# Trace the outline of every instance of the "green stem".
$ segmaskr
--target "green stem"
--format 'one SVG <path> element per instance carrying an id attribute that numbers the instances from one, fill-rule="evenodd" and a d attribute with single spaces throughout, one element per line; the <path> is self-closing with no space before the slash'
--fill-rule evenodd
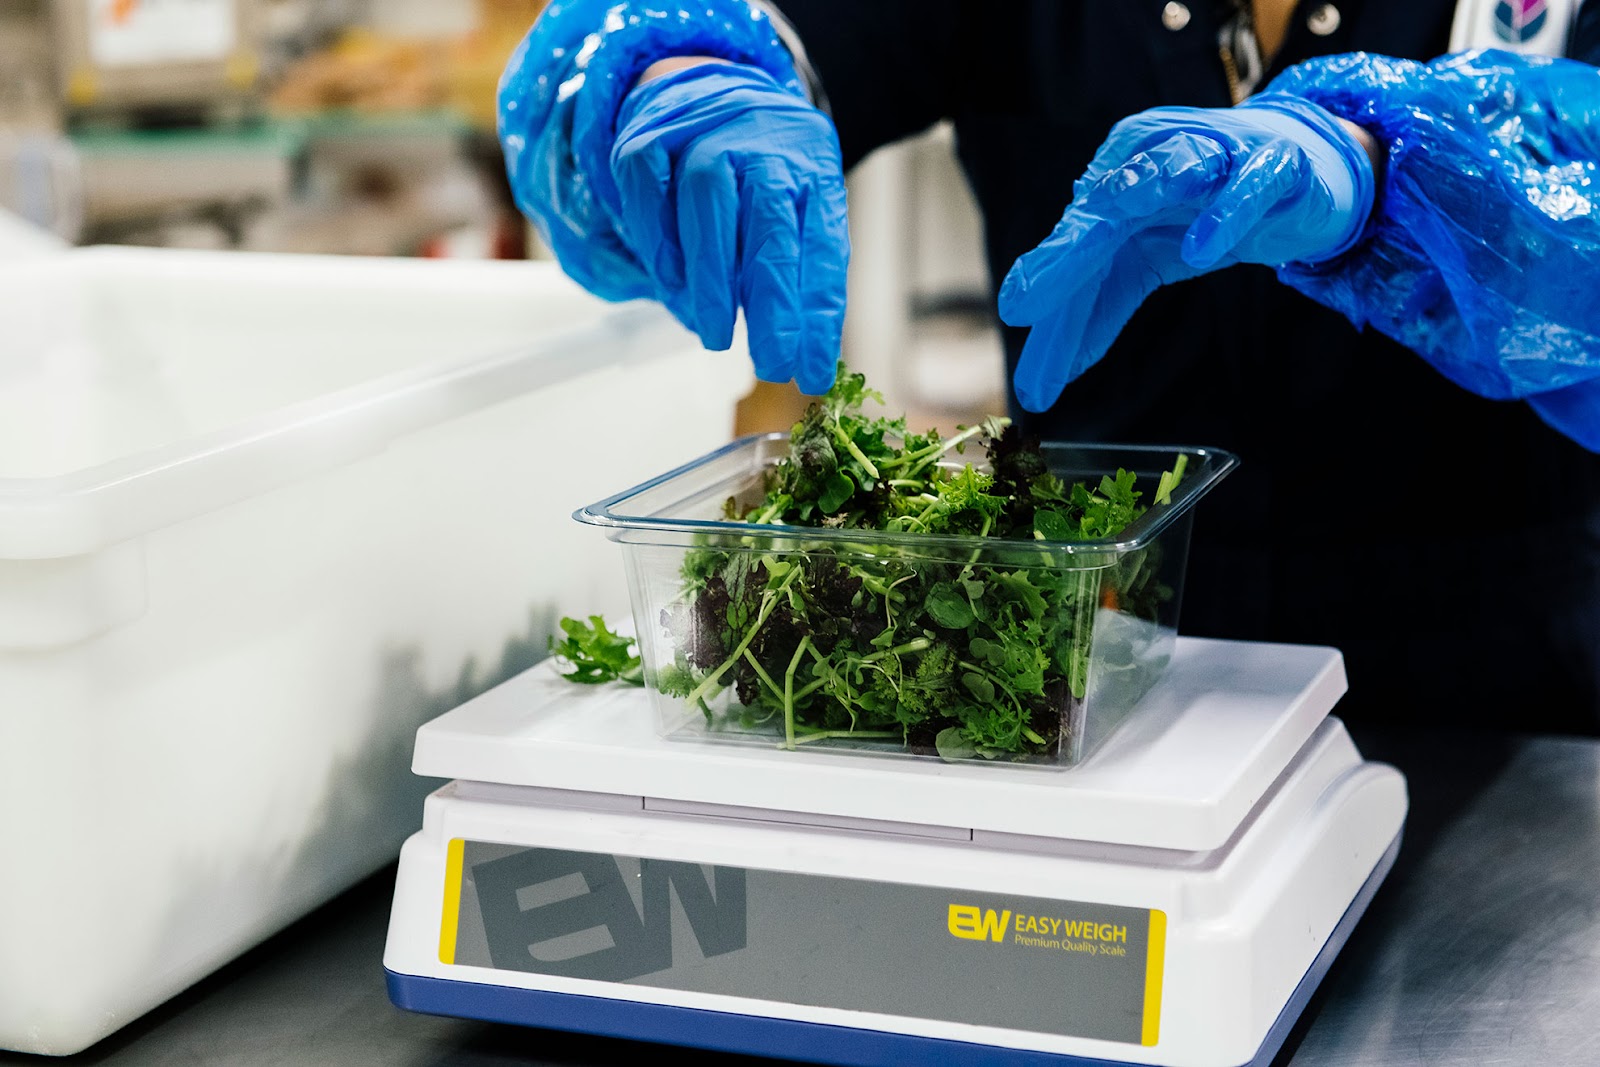
<path id="1" fill-rule="evenodd" d="M 1135 589 L 1142 575 L 1146 559 L 1145 554 L 1142 550 L 1132 553 L 1127 559 L 1127 570 L 1120 577 L 1120 582 L 1114 584 L 1119 587 L 1119 591 L 1126 592 Z"/>
<path id="2" fill-rule="evenodd" d="M 822 730 L 802 734 L 798 739 L 789 743 L 787 747 L 792 749 L 798 744 L 804 744 L 824 739 L 888 738 L 901 736 L 897 731 Z"/>
<path id="3" fill-rule="evenodd" d="M 1159 481 L 1154 503 L 1159 504 L 1170 504 L 1170 493 L 1182 480 L 1188 461 L 1188 454 L 1180 453 L 1177 457 L 1172 470 L 1162 474 Z"/>
<path id="4" fill-rule="evenodd" d="M 940 501 L 935 497 L 932 502 L 921 512 L 917 515 L 912 517 L 912 521 L 920 527 L 926 527 L 926 520 L 930 516 L 940 507 Z"/>
<path id="5" fill-rule="evenodd" d="M 969 557 L 964 573 L 978 562 L 983 552 L 983 546 L 976 547 Z M 981 527 L 978 537 L 982 538 L 987 536 L 992 524 L 991 516 L 984 514 Z"/>
<path id="6" fill-rule="evenodd" d="M 787 667 L 783 692 L 785 723 L 785 746 L 791 751 L 795 746 L 794 699 L 793 683 L 797 668 L 809 644 L 809 634 L 802 637 Z"/>
<path id="7" fill-rule="evenodd" d="M 793 693 L 793 700 L 798 701 L 824 685 L 827 678 L 817 678 Z"/>
<path id="8" fill-rule="evenodd" d="M 834 437 L 861 466 L 872 479 L 876 480 L 881 477 L 879 470 L 873 463 L 855 444 L 834 419 L 831 427 Z"/>
<path id="9" fill-rule="evenodd" d="M 1023 703 L 1008 684 L 1000 678 L 981 667 L 967 661 L 957 659 L 957 665 L 973 672 L 988 680 L 1002 691 L 1019 711 L 1024 709 Z"/>
<path id="10" fill-rule="evenodd" d="M 778 587 L 764 591 L 757 618 L 728 658 L 705 678 L 686 698 L 691 706 L 705 699 L 708 694 L 719 685 L 720 678 L 731 666 L 741 658 L 778 602 L 778 594 L 787 589 L 799 573 L 799 568 L 794 568 Z"/>
<path id="11" fill-rule="evenodd" d="M 1072 603 L 1076 611 L 1073 634 L 1069 652 L 1068 675 L 1069 688 L 1075 698 L 1082 699 L 1086 696 L 1088 663 L 1091 644 L 1094 615 L 1099 601 L 1099 575 L 1097 571 L 1085 569 L 1078 571 Z"/>
<path id="12" fill-rule="evenodd" d="M 856 575 L 862 581 L 862 587 L 875 594 L 886 599 L 892 596 L 903 596 L 894 593 L 892 584 L 887 583 L 880 577 L 865 572 L 859 567 L 855 569 Z"/>
<path id="13" fill-rule="evenodd" d="M 892 461 L 885 461 L 885 467 L 894 466 L 909 465 L 909 470 L 915 470 L 924 460 L 936 459 L 966 441 L 984 432 L 986 428 L 982 422 L 977 425 L 967 427 L 948 440 L 929 445 L 914 452 L 906 453 Z M 1009 425 L 1010 419 L 996 419 L 996 425 L 1003 427 Z"/>
<path id="14" fill-rule="evenodd" d="M 901 645 L 863 656 L 861 660 L 863 664 L 873 663 L 887 657 L 923 651 L 932 646 L 933 641 L 926 637 L 919 637 Z"/>
<path id="15" fill-rule="evenodd" d="M 783 699 L 784 692 L 761 665 L 752 652 L 746 649 L 744 657 L 762 681 L 772 692 L 774 696 Z"/>

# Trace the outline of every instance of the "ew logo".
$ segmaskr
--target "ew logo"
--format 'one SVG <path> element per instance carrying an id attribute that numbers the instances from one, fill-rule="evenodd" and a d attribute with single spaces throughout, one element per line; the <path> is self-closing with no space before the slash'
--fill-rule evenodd
<path id="1" fill-rule="evenodd" d="M 948 909 L 947 928 L 951 935 L 961 939 L 999 942 L 1004 939 L 1013 914 L 1008 909 L 997 913 L 991 909 L 983 909 L 973 906 L 951 904 Z"/>
<path id="2" fill-rule="evenodd" d="M 1527 42 L 1539 34 L 1548 21 L 1548 0 L 1500 0 L 1494 10 L 1494 26 L 1496 34 L 1505 42 L 1518 44 Z"/>
<path id="3" fill-rule="evenodd" d="M 709 881 L 699 864 L 639 859 L 637 878 L 627 878 L 614 856 L 533 848 L 472 867 L 491 959 L 495 968 L 619 982 L 673 967 L 674 899 L 705 958 L 743 949 L 747 942 L 746 872 L 740 868 L 714 867 Z M 637 904 L 628 882 L 636 882 L 640 898 Z"/>

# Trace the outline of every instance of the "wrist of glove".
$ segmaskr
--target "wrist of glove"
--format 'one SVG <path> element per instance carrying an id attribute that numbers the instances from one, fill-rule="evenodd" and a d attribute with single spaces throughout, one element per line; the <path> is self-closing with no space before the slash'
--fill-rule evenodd
<path id="1" fill-rule="evenodd" d="M 1261 185 L 1239 174 L 1231 182 L 1242 200 L 1249 197 L 1252 205 L 1263 204 L 1262 193 L 1283 195 L 1262 213 L 1258 232 L 1213 210 L 1201 220 L 1217 217 L 1217 228 L 1195 237 L 1196 254 L 1186 257 L 1193 266 L 1207 266 L 1220 261 L 1230 248 L 1239 250 L 1238 260 L 1258 263 L 1321 262 L 1341 256 L 1361 240 L 1376 201 L 1376 178 L 1369 152 L 1335 116 L 1309 100 L 1284 92 L 1267 92 L 1231 110 L 1235 118 L 1245 116 L 1256 129 L 1275 139 L 1270 148 L 1242 144 L 1258 166 L 1274 170 L 1272 180 Z M 1274 206 L 1288 216 L 1283 231 L 1277 231 L 1269 223 Z M 1317 210 L 1289 211 L 1296 190 L 1307 194 L 1297 204 Z M 1308 231 L 1305 224 L 1313 219 L 1318 225 Z M 1246 209 L 1245 222 L 1256 213 Z M 1297 226 L 1299 234 L 1287 232 Z"/>
<path id="2" fill-rule="evenodd" d="M 1600 303 L 1593 298 L 1594 279 L 1600 276 L 1600 76 L 1589 64 L 1491 51 L 1454 54 L 1427 64 L 1362 53 L 1325 57 L 1289 69 L 1268 87 L 1306 98 L 1375 134 L 1388 148 L 1383 195 L 1358 251 L 1326 263 L 1289 263 L 1277 272 L 1285 283 L 1343 314 L 1359 327 L 1369 325 L 1414 350 L 1454 383 L 1490 399 L 1526 398 L 1546 422 L 1592 451 L 1600 451 Z"/>
<path id="3" fill-rule="evenodd" d="M 1342 255 L 1359 241 L 1374 201 L 1376 183 L 1368 153 L 1337 119 L 1310 101 L 1287 93 L 1268 93 L 1229 109 L 1157 108 L 1119 122 L 1075 186 L 1073 201 L 1050 237 L 1015 263 L 1001 287 L 999 312 L 1006 323 L 1032 327 L 1014 380 L 1018 399 L 1027 410 L 1043 410 L 1053 403 L 1065 385 L 1099 360 L 1138 307 L 1156 287 L 1236 263 L 1318 262 Z"/>

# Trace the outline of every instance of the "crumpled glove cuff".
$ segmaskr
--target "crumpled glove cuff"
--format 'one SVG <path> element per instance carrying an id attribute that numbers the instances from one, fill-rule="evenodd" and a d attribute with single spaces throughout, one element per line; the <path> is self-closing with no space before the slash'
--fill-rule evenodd
<path id="1" fill-rule="evenodd" d="M 620 194 L 608 165 L 618 132 L 618 116 L 625 98 L 636 86 L 640 76 L 653 62 L 673 56 L 704 55 L 757 67 L 773 77 L 780 87 L 806 101 L 808 97 L 793 61 L 766 14 L 742 0 L 697 0 L 691 5 L 659 5 L 646 2 L 617 4 L 606 11 L 603 31 L 587 39 L 578 62 L 583 79 L 573 118 L 573 149 L 579 169 L 588 177 L 597 195 L 615 217 L 620 213 Z"/>
<path id="2" fill-rule="evenodd" d="M 551 0 L 513 54 L 499 83 L 497 123 L 511 185 L 522 212 L 533 220 L 570 275 L 591 291 L 611 301 L 651 296 L 655 286 L 620 234 L 619 194 L 608 164 L 622 103 L 649 64 L 675 55 L 705 55 L 754 66 L 767 72 L 786 90 L 807 98 L 792 59 L 767 14 L 743 0 L 694 0 L 693 4 L 660 5 L 628 0 Z"/>
<path id="3" fill-rule="evenodd" d="M 1593 298 L 1593 279 L 1600 276 L 1600 71 L 1589 64 L 1489 50 L 1458 53 L 1425 63 L 1362 53 L 1324 57 L 1287 70 L 1268 88 L 1298 94 L 1371 131 L 1388 148 L 1383 187 L 1365 240 L 1347 256 L 1317 264 L 1290 264 L 1278 270 L 1283 282 L 1347 317 L 1356 327 L 1370 325 L 1421 355 L 1449 380 L 1481 396 L 1500 400 L 1526 398 L 1545 421 L 1593 451 L 1600 451 L 1600 303 Z"/>
<path id="4" fill-rule="evenodd" d="M 1333 114 L 1305 97 L 1282 91 L 1266 91 L 1238 104 L 1235 110 L 1276 113 L 1308 127 L 1320 136 L 1308 142 L 1303 136 L 1291 137 L 1311 159 L 1313 173 L 1329 177 L 1327 183 L 1337 211 L 1351 218 L 1351 226 L 1339 243 L 1315 258 L 1299 261 L 1308 264 L 1324 262 L 1345 254 L 1364 237 L 1376 198 L 1376 180 L 1369 155 L 1364 148 Z M 1345 174 L 1350 179 L 1347 183 L 1336 180 Z"/>

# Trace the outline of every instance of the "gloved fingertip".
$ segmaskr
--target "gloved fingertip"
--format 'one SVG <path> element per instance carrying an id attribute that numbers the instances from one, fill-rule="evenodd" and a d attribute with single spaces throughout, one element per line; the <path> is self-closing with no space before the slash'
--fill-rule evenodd
<path id="1" fill-rule="evenodd" d="M 696 336 L 703 348 L 712 351 L 725 351 L 731 347 L 731 337 L 706 322 L 703 317 L 697 316 L 678 301 L 664 300 L 668 308 L 680 322 Z"/>
<path id="2" fill-rule="evenodd" d="M 1211 216 L 1201 216 L 1185 233 L 1180 243 L 1180 255 L 1184 262 L 1192 268 L 1203 271 L 1212 268 L 1222 259 L 1226 252 L 1225 242 L 1219 239 L 1220 230 Z"/>
<path id="3" fill-rule="evenodd" d="M 1019 404 L 1026 411 L 1037 413 L 1046 411 L 1052 406 L 1064 388 L 1066 377 L 1052 370 L 1058 362 L 1054 357 L 1054 337 L 1058 323 L 1047 322 L 1033 328 L 1025 342 L 1013 379 L 1013 387 Z"/>
<path id="4" fill-rule="evenodd" d="M 735 322 L 725 306 L 707 306 L 702 304 L 694 308 L 691 314 L 694 329 L 700 337 L 705 348 L 715 351 L 725 351 L 732 346 Z"/>
<path id="5" fill-rule="evenodd" d="M 1038 389 L 1031 383 L 1025 383 L 1018 381 L 1015 385 L 1016 395 L 1020 406 L 1025 410 L 1032 413 L 1041 413 L 1047 411 L 1059 397 L 1061 390 Z"/>
<path id="6" fill-rule="evenodd" d="M 1024 326 L 1032 324 L 1027 309 L 1029 290 L 1027 279 L 1020 259 L 1008 272 L 1003 281 L 998 294 L 997 307 L 999 316 L 1005 324 L 1013 326 Z"/>
<path id="7" fill-rule="evenodd" d="M 753 322 L 747 317 L 747 339 L 750 356 L 758 377 L 765 381 L 777 383 L 787 383 L 796 376 L 796 361 L 794 353 L 778 338 L 768 332 L 759 315 Z"/>
<path id="8" fill-rule="evenodd" d="M 797 387 L 802 394 L 809 396 L 820 396 L 826 394 L 833 385 L 833 375 L 820 375 L 813 371 L 805 371 L 795 379 Z"/>
<path id="9" fill-rule="evenodd" d="M 839 333 L 837 329 L 828 329 L 826 324 L 820 324 L 815 332 L 807 335 L 795 375 L 796 386 L 806 395 L 817 396 L 826 393 L 834 383 L 840 351 Z"/>

